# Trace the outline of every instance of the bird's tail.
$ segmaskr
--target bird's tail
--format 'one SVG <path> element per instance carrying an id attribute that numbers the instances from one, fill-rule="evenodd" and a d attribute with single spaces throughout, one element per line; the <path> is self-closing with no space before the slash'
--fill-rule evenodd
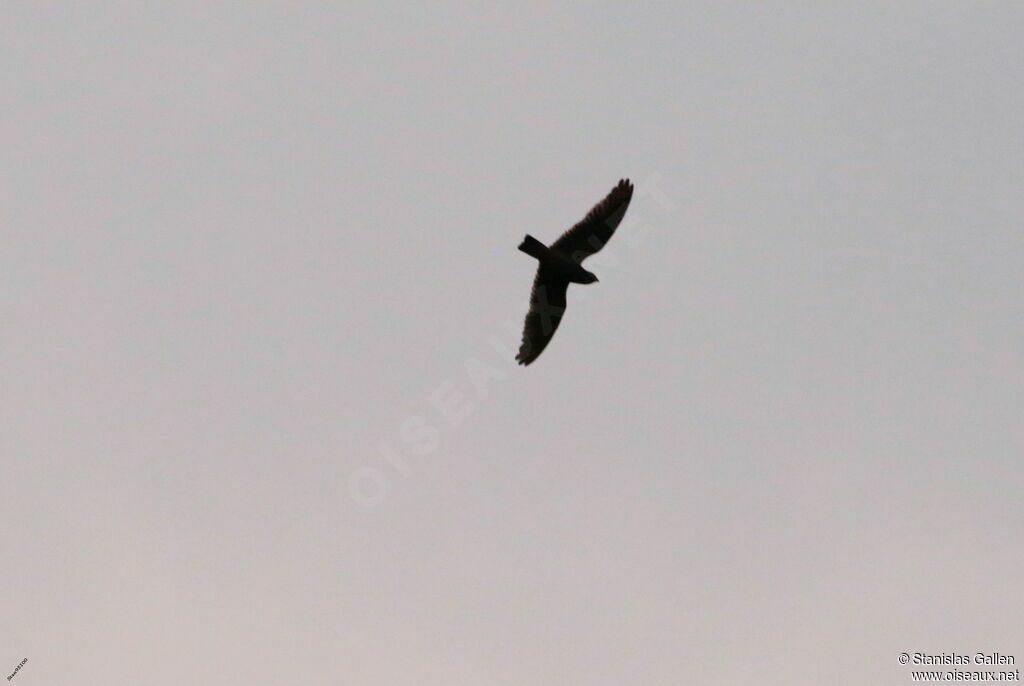
<path id="1" fill-rule="evenodd" d="M 546 256 L 548 249 L 544 244 L 532 236 L 527 234 L 517 249 L 539 260 Z"/>

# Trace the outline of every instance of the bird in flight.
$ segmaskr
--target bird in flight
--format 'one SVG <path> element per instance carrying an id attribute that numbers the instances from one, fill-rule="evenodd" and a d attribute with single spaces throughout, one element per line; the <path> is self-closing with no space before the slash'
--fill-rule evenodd
<path id="1" fill-rule="evenodd" d="M 598 278 L 582 266 L 583 261 L 600 250 L 612 236 L 627 210 L 633 194 L 633 186 L 628 179 L 623 179 L 578 223 L 568 230 L 549 247 L 527 233 L 518 249 L 538 260 L 539 264 L 533 284 L 529 311 L 525 319 L 523 337 L 516 359 L 523 366 L 535 361 L 551 340 L 565 311 L 567 287 L 570 283 L 587 284 L 597 282 Z"/>

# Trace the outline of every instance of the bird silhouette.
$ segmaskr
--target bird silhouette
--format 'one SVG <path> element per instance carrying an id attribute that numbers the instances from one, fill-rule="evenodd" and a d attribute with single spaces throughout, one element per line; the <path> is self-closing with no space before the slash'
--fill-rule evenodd
<path id="1" fill-rule="evenodd" d="M 569 283 L 588 284 L 597 282 L 598 278 L 581 265 L 585 259 L 601 250 L 613 234 L 624 216 L 632 197 L 633 186 L 628 179 L 622 179 L 601 202 L 594 206 L 582 220 L 564 233 L 549 247 L 527 233 L 518 249 L 538 260 L 539 264 L 533 284 L 529 311 L 525 319 L 522 341 L 516 359 L 521 365 L 530 365 L 547 346 L 559 324 L 566 308 L 566 294 Z"/>

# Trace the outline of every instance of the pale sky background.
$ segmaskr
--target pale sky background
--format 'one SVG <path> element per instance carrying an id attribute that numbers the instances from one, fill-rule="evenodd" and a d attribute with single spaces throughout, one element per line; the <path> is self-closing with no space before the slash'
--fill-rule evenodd
<path id="1" fill-rule="evenodd" d="M 28 658 L 12 684 L 274 684 L 520 685 L 911 684 L 899 652 L 1000 652 L 1024 661 L 1024 420 L 1024 192 L 1024 5 L 1018 2 L 633 4 L 629 3 L 400 6 L 380 3 L 5 2 L 0 20 L 0 548 L 0 677 Z M 551 346 L 526 370 L 512 362 L 534 266 L 516 247 L 526 231 L 550 242 L 625 175 L 638 184 L 627 222 L 592 267 L 602 282 L 570 291 L 569 312 Z"/>

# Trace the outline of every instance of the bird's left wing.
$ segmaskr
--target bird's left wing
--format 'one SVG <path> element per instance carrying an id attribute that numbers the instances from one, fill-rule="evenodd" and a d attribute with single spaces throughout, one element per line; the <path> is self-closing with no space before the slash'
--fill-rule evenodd
<path id="1" fill-rule="evenodd" d="M 613 234 L 621 221 L 630 203 L 634 187 L 628 179 L 621 179 L 605 198 L 591 209 L 584 219 L 568 230 L 551 245 L 551 249 L 568 256 L 578 263 L 600 250 Z"/>
<path id="2" fill-rule="evenodd" d="M 566 293 L 569 282 L 551 270 L 542 266 L 537 271 L 531 295 L 530 309 L 525 319 L 522 341 L 516 360 L 523 365 L 528 365 L 539 356 L 553 336 L 565 311 L 566 303 Z"/>

